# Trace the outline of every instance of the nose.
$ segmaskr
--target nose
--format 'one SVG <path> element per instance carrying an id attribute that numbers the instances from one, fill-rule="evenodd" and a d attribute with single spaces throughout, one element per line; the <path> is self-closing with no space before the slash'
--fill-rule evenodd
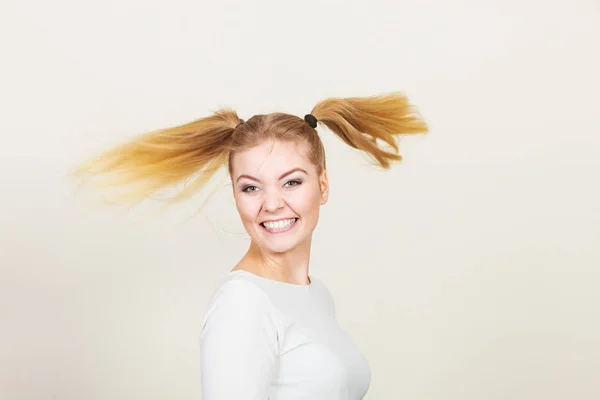
<path id="1" fill-rule="evenodd" d="M 270 212 L 276 212 L 283 209 L 285 203 L 282 195 L 279 191 L 275 190 L 267 190 L 264 197 L 263 207 L 265 211 Z"/>

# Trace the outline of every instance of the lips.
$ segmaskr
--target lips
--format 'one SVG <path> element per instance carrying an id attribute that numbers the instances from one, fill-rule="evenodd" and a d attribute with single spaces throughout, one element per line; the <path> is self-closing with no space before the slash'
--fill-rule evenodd
<path id="1" fill-rule="evenodd" d="M 288 218 L 284 219 L 265 221 L 260 224 L 263 228 L 269 232 L 273 233 L 277 233 L 282 232 L 289 230 L 294 227 L 298 219 L 299 218 Z"/>

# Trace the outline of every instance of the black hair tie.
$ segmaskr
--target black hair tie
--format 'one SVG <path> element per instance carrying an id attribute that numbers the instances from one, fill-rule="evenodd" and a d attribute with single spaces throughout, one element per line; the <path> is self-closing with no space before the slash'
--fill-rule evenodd
<path id="1" fill-rule="evenodd" d="M 237 126 L 233 129 L 236 129 L 245 122 L 243 119 L 240 119 L 240 121 Z"/>
<path id="2" fill-rule="evenodd" d="M 317 118 L 311 114 L 307 114 L 304 118 L 305 120 L 313 129 L 317 127 Z"/>

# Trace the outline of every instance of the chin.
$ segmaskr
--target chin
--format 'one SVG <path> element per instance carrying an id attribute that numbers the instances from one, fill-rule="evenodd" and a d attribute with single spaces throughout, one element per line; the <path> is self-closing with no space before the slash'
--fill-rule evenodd
<path id="1" fill-rule="evenodd" d="M 301 247 L 304 243 L 310 242 L 310 238 L 294 236 L 282 237 L 284 236 L 276 237 L 279 235 L 274 235 L 274 237 L 265 237 L 264 232 L 262 235 L 258 235 L 256 242 L 262 250 L 272 254 L 283 254 L 294 250 Z"/>
<path id="2" fill-rule="evenodd" d="M 301 242 L 297 240 L 266 240 L 262 237 L 261 240 L 258 240 L 257 243 L 261 249 L 270 253 L 277 254 L 281 254 L 292 251 L 299 246 Z"/>

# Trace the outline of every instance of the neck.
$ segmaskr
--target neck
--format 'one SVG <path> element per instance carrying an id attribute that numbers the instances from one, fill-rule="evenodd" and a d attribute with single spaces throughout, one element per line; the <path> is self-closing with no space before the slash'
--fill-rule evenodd
<path id="1" fill-rule="evenodd" d="M 252 242 L 247 252 L 234 269 L 241 269 L 246 270 L 262 277 L 293 284 L 304 285 L 311 283 L 308 277 L 309 272 L 310 248 L 311 244 L 309 239 L 306 243 L 302 243 L 294 249 L 284 253 L 267 253 Z"/>

